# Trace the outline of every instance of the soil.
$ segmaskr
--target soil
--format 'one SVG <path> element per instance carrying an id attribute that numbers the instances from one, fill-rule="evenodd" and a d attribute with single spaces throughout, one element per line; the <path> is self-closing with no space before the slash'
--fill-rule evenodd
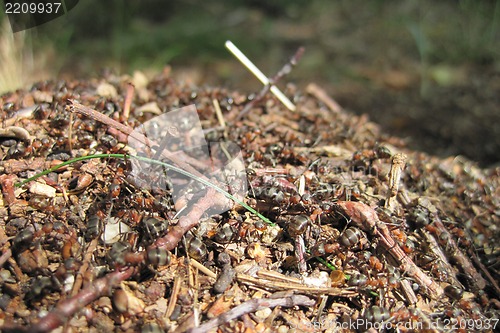
<path id="1" fill-rule="evenodd" d="M 483 168 L 463 157 L 441 158 L 411 149 L 406 140 L 390 135 L 364 115 L 355 115 L 337 106 L 318 85 L 309 85 L 305 92 L 288 85 L 286 91 L 298 108 L 292 113 L 270 94 L 257 102 L 245 94 L 221 88 L 177 84 L 167 70 L 152 79 L 109 75 L 86 81 L 49 81 L 0 96 L 2 109 L 0 239 L 1 247 L 0 321 L 4 331 L 125 332 L 199 332 L 208 330 L 224 332 L 338 332 L 361 332 L 384 321 L 390 333 L 414 324 L 412 331 L 445 332 L 458 327 L 460 331 L 494 331 L 500 309 L 499 294 L 499 167 Z M 263 219 L 210 188 L 180 194 L 174 202 L 167 176 L 154 171 L 158 186 L 146 187 L 137 176 L 131 174 L 134 159 L 107 157 L 76 161 L 17 188 L 13 185 L 71 158 L 96 154 L 133 154 L 123 130 L 76 113 L 76 101 L 133 129 L 162 112 L 194 104 L 209 141 L 235 142 L 242 152 L 248 184 L 232 183 L 244 190 L 244 202 L 263 215 Z M 137 153 L 158 158 L 156 145 Z M 211 207 L 228 207 L 212 217 L 205 214 Z M 214 100 L 221 106 L 225 127 L 217 116 Z M 253 103 L 250 112 L 238 119 L 239 112 L 249 103 Z M 197 164 L 173 161 L 178 166 Z M 135 83 L 135 92 L 130 90 L 129 80 Z M 454 106 L 444 98 L 442 104 Z"/>
<path id="2" fill-rule="evenodd" d="M 493 166 L 498 164 L 497 152 L 499 148 L 500 138 L 498 134 L 498 101 L 496 92 L 500 87 L 499 75 L 494 71 L 478 69 L 469 73 L 471 81 L 451 87 L 442 87 L 433 83 L 424 97 L 418 84 L 409 86 L 402 90 L 398 89 L 392 89 L 386 85 L 381 85 L 364 91 L 362 86 L 347 84 L 334 94 L 340 103 L 354 112 L 369 114 L 372 120 L 380 124 L 387 133 L 405 138 L 409 147 L 443 157 L 457 155 L 462 155 L 479 163 L 483 166 Z"/>

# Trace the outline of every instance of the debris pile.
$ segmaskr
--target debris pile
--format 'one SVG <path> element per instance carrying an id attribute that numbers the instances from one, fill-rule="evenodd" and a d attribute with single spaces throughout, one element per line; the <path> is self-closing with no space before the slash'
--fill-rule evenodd
<path id="1" fill-rule="evenodd" d="M 167 71 L 151 80 L 110 75 L 90 81 L 41 82 L 28 91 L 19 90 L 1 96 L 0 161 L 2 198 L 0 202 L 0 323 L 4 331 L 19 329 L 34 332 L 48 332 L 62 326 L 74 332 L 120 331 L 127 332 L 204 332 L 218 327 L 221 332 L 295 332 L 363 331 L 382 325 L 390 330 L 447 332 L 451 329 L 492 332 L 499 318 L 499 226 L 500 208 L 499 168 L 484 170 L 459 156 L 442 159 L 406 149 L 403 140 L 385 135 L 366 117 L 346 113 L 315 84 L 302 91 L 290 85 L 284 92 L 296 106 L 295 112 L 287 109 L 271 94 L 262 95 L 243 116 L 239 113 L 256 97 L 216 87 L 200 88 L 174 83 Z M 127 141 L 131 131 L 159 114 L 194 104 L 208 142 L 233 142 L 241 149 L 247 183 L 238 185 L 247 190 L 241 201 L 263 216 L 265 220 L 211 187 L 182 193 L 174 200 L 171 186 L 145 187 L 131 174 L 134 158 L 117 158 L 109 154 L 135 155 Z M 16 188 L 16 184 L 67 160 L 100 153 L 110 156 L 76 161 Z M 213 206 L 227 207 L 221 214 L 205 214 Z M 197 164 L 181 159 L 176 166 Z"/>

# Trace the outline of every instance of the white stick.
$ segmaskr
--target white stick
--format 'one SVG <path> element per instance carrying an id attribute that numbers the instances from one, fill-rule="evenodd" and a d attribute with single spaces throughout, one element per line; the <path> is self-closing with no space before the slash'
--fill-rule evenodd
<path id="1" fill-rule="evenodd" d="M 269 85 L 270 83 L 269 78 L 264 74 L 243 54 L 232 42 L 228 40 L 225 44 L 226 48 L 249 70 L 265 85 Z M 290 110 L 294 112 L 296 108 L 294 104 L 281 92 L 279 88 L 274 85 L 270 86 L 270 91 Z"/>

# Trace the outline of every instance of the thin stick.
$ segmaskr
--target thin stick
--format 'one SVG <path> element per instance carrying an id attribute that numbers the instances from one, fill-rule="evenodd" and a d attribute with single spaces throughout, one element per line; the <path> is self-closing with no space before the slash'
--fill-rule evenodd
<path id="1" fill-rule="evenodd" d="M 401 282 L 401 288 L 402 292 L 406 298 L 407 302 L 412 305 L 415 305 L 418 301 L 418 299 L 413 290 L 410 283 L 407 279 L 403 279 Z"/>
<path id="2" fill-rule="evenodd" d="M 313 83 L 310 83 L 306 88 L 307 93 L 311 94 L 312 95 L 322 102 L 332 111 L 338 113 L 342 111 L 342 107 L 334 100 L 321 88 L 317 85 Z"/>
<path id="3" fill-rule="evenodd" d="M 219 326 L 230 322 L 245 314 L 254 312 L 262 308 L 273 308 L 277 306 L 289 307 L 298 306 L 306 306 L 310 307 L 314 305 L 315 301 L 308 298 L 308 297 L 301 295 L 293 295 L 288 297 L 276 298 L 272 298 L 252 299 L 243 303 L 240 305 L 197 327 L 190 330 L 189 333 L 201 333 L 206 332 Z"/>
<path id="4" fill-rule="evenodd" d="M 225 131 L 226 127 L 226 125 L 219 103 L 217 99 L 213 99 L 213 102 L 212 100 L 215 109 L 217 118 L 219 122 L 220 127 Z"/>
<path id="5" fill-rule="evenodd" d="M 295 111 L 296 107 L 274 84 L 270 82 L 269 78 L 265 75 L 244 55 L 232 42 L 228 40 L 225 44 L 226 48 L 249 70 L 265 85 L 270 85 L 270 91 L 291 111 Z"/>
<path id="6" fill-rule="evenodd" d="M 448 278 L 448 282 L 453 285 L 463 288 L 462 283 L 458 279 L 455 272 L 452 267 L 442 250 L 437 241 L 429 232 L 424 230 L 420 230 L 421 236 L 422 234 L 428 245 L 428 250 L 434 254 L 438 258 L 433 265 L 438 265 L 438 270 L 441 272 L 447 272 Z"/>
<path id="7" fill-rule="evenodd" d="M 291 72 L 292 67 L 296 65 L 302 56 L 305 49 L 301 47 L 296 51 L 295 55 L 291 58 L 289 62 L 283 66 L 283 67 L 273 78 L 269 79 L 270 83 L 264 86 L 257 96 L 249 103 L 245 106 L 243 110 L 239 113 L 236 119 L 237 120 L 241 119 L 244 115 L 250 111 L 257 103 L 257 102 L 261 101 L 273 86 L 272 85 L 277 83 L 282 77 Z"/>
<path id="8" fill-rule="evenodd" d="M 315 322 L 320 322 L 321 317 L 323 312 L 326 305 L 327 299 L 328 301 L 328 296 L 323 295 L 319 297 L 321 299 L 320 303 L 318 307 L 317 313 L 315 317 Z"/>
<path id="9" fill-rule="evenodd" d="M 70 99 L 69 102 L 69 106 L 70 110 L 79 113 L 102 123 L 110 127 L 114 128 L 138 141 L 146 147 L 153 147 L 158 145 L 155 142 L 149 139 L 144 135 L 135 130 L 130 127 L 120 123 L 99 112 Z M 187 171 L 201 178 L 206 178 L 198 171 L 192 165 L 202 169 L 206 168 L 206 165 L 195 159 L 187 155 L 181 151 L 175 153 L 165 150 L 161 152 L 161 156 L 171 161 Z"/>
<path id="10" fill-rule="evenodd" d="M 496 279 L 492 276 L 487 268 L 478 258 L 476 254 L 472 248 L 469 248 L 468 251 L 469 257 L 470 255 L 473 261 L 481 270 L 485 275 L 494 288 L 497 294 L 497 297 L 500 297 L 500 287 Z"/>
<path id="11" fill-rule="evenodd" d="M 389 191 L 386 198 L 385 207 L 391 209 L 392 207 L 392 200 L 397 196 L 398 192 L 400 179 L 404 168 L 406 164 L 407 156 L 402 153 L 397 153 L 392 157 L 390 173 L 389 174 Z"/>
<path id="12" fill-rule="evenodd" d="M 188 231 L 199 224 L 199 221 L 207 210 L 213 207 L 220 207 L 225 198 L 222 194 L 216 191 L 212 188 L 208 188 L 206 195 L 201 198 L 197 202 L 193 204 L 192 208 L 188 214 L 180 217 L 178 223 L 170 228 L 168 233 L 163 237 L 158 239 L 154 242 L 153 246 L 166 249 L 167 250 L 173 250 Z"/>
<path id="13" fill-rule="evenodd" d="M 452 261 L 456 263 L 459 268 L 463 271 L 466 279 L 471 285 L 475 291 L 482 290 L 486 287 L 487 281 L 483 277 L 476 269 L 471 262 L 460 249 L 455 241 L 442 222 L 437 213 L 432 213 L 431 215 L 433 223 L 432 224 L 437 230 L 441 238 L 446 240 L 447 243 L 444 249 Z"/>
<path id="14" fill-rule="evenodd" d="M 170 297 L 169 300 L 165 314 L 165 318 L 170 318 L 174 310 L 178 298 L 181 285 L 182 281 L 184 277 L 180 274 L 176 274 L 175 278 L 174 279 L 174 283 L 172 288 L 172 292 Z"/>
<path id="15" fill-rule="evenodd" d="M 29 160 L 20 160 L 12 159 L 0 161 L 0 167 L 4 174 L 16 174 L 28 170 L 34 170 L 47 169 L 54 166 L 54 165 L 62 162 L 63 161 L 53 160 L 47 161 L 46 157 L 36 157 Z"/>
<path id="16" fill-rule="evenodd" d="M 365 231 L 369 232 L 380 239 L 382 246 L 400 263 L 400 269 L 416 280 L 420 284 L 424 287 L 424 289 L 429 296 L 434 299 L 438 299 L 442 296 L 444 292 L 441 286 L 434 281 L 420 269 L 393 239 L 386 225 L 379 220 L 375 211 L 369 206 L 361 202 L 339 201 L 334 204 L 337 209 L 350 219 L 353 224 Z"/>
<path id="17" fill-rule="evenodd" d="M 95 238 L 90 243 L 88 247 L 84 256 L 83 263 L 78 272 L 75 280 L 70 296 L 74 296 L 77 294 L 81 287 L 83 283 L 83 277 L 85 273 L 88 269 L 91 260 L 95 250 L 97 247 L 98 240 L 99 239 Z"/>
<path id="18" fill-rule="evenodd" d="M 200 271 L 202 272 L 209 277 L 216 279 L 217 277 L 217 275 L 212 271 L 194 259 L 192 258 L 190 258 L 190 262 L 192 266 L 196 268 Z"/>
<path id="19" fill-rule="evenodd" d="M 284 291 L 294 291 L 300 293 L 305 293 L 309 295 L 326 295 L 345 297 L 352 297 L 356 295 L 356 292 L 352 290 L 343 289 L 332 287 L 313 287 L 305 285 L 302 283 L 295 283 L 287 279 L 280 281 L 274 278 L 268 279 L 258 278 L 240 273 L 236 275 L 236 279 L 240 282 L 248 285 L 252 285 L 269 290 Z"/>
<path id="20" fill-rule="evenodd" d="M 294 241 L 295 245 L 295 255 L 298 262 L 298 267 L 299 273 L 304 274 L 307 270 L 307 265 L 306 261 L 304 257 L 305 251 L 305 245 L 303 237 L 300 234 L 295 237 Z"/>
<path id="21" fill-rule="evenodd" d="M 5 262 L 12 256 L 12 252 L 10 248 L 7 248 L 4 253 L 0 256 L 0 267 L 2 267 Z"/>
<path id="22" fill-rule="evenodd" d="M 112 289 L 123 281 L 131 277 L 136 271 L 136 267 L 130 267 L 122 271 L 116 271 L 109 274 L 102 278 L 95 280 L 89 288 L 84 289 L 74 296 L 65 300 L 60 302 L 54 309 L 36 323 L 31 326 L 28 330 L 30 332 L 42 333 L 51 331 L 62 325 L 67 319 L 71 317 L 85 305 L 100 297 L 111 293 Z"/>
<path id="23" fill-rule="evenodd" d="M 71 155 L 72 157 L 73 155 L 72 142 L 72 138 L 73 120 L 74 120 L 73 113 L 71 113 L 69 119 L 68 135 L 69 151 Z"/>
<path id="24" fill-rule="evenodd" d="M 200 313 L 198 300 L 199 282 L 199 272 L 197 268 L 190 264 L 189 264 L 188 268 L 189 280 L 189 287 L 190 287 L 193 300 L 192 306 L 193 312 L 194 326 L 198 326 L 200 322 Z"/>
<path id="25" fill-rule="evenodd" d="M 126 121 L 128 120 L 130 112 L 130 109 L 135 90 L 135 86 L 131 83 L 128 83 L 127 86 L 124 104 L 123 115 L 123 120 Z"/>

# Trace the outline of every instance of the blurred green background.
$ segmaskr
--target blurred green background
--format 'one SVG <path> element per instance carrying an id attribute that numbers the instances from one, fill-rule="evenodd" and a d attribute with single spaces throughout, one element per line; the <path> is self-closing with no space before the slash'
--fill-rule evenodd
<path id="1" fill-rule="evenodd" d="M 28 86 L 35 80 L 54 78 L 76 79 L 96 77 L 103 68 L 109 68 L 119 74 L 140 70 L 149 73 L 161 71 L 164 66 L 171 65 L 174 76 L 181 80 L 203 85 L 222 85 L 250 93 L 260 89 L 259 83 L 224 48 L 225 40 L 230 39 L 269 76 L 275 74 L 299 46 L 306 46 L 306 52 L 300 63 L 282 83 L 291 82 L 303 90 L 309 81 L 322 85 L 344 108 L 356 113 L 367 113 L 389 133 L 405 137 L 410 146 L 440 155 L 463 154 L 485 165 L 498 165 L 500 146 L 500 42 L 500 0 L 419 0 L 329 1 L 325 0 L 231 1 L 168 1 L 84 0 L 63 17 L 33 29 L 12 35 L 7 26 L 5 16 L 1 16 L 3 30 L 0 40 L 0 92 Z"/>

